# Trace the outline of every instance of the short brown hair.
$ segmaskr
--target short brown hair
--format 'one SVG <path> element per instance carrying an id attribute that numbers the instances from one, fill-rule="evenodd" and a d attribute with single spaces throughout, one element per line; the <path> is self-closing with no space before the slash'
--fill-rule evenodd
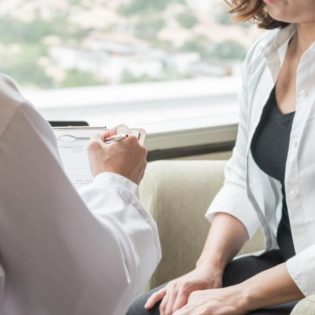
<path id="1" fill-rule="evenodd" d="M 254 20 L 259 27 L 267 29 L 282 28 L 289 24 L 284 22 L 274 20 L 269 14 L 266 9 L 266 4 L 261 0 L 224 0 L 231 6 L 230 13 L 234 14 L 237 21 L 241 21 Z"/>

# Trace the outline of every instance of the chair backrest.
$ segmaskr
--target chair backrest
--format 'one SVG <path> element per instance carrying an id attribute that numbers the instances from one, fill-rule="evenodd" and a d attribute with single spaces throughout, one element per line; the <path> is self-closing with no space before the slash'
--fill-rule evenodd
<path id="1" fill-rule="evenodd" d="M 140 196 L 145 206 L 152 214 L 158 224 L 163 256 L 162 260 L 151 280 L 149 287 L 154 287 L 171 280 L 193 269 L 204 245 L 210 226 L 208 222 L 205 218 L 206 211 L 212 200 L 223 184 L 224 176 L 223 172 L 226 161 L 156 161 L 149 164 L 143 181 L 140 187 Z M 246 244 L 240 254 L 257 251 L 263 249 L 263 237 L 260 231 L 253 239 Z"/>

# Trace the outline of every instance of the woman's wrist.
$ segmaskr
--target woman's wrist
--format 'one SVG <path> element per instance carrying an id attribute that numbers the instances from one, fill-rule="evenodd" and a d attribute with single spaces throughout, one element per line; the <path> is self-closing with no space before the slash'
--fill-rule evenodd
<path id="1" fill-rule="evenodd" d="M 214 272 L 220 274 L 222 277 L 225 268 L 225 264 L 219 259 L 218 258 L 214 259 L 207 257 L 202 257 L 197 261 L 196 265 L 196 269 L 202 269 L 207 270 L 212 273 Z"/>
<path id="2" fill-rule="evenodd" d="M 256 309 L 260 302 L 255 297 L 255 296 L 250 288 L 250 284 L 246 281 L 239 284 L 231 286 L 224 289 L 230 291 L 229 296 L 233 296 L 236 304 L 237 304 L 239 309 L 244 310 L 244 313 L 246 313 Z M 205 272 L 212 276 L 215 274 L 222 279 L 225 268 L 225 265 L 219 260 L 213 260 L 210 258 L 207 259 L 203 258 L 199 259 L 196 265 L 196 269 L 201 269 Z"/>
<path id="3" fill-rule="evenodd" d="M 222 272 L 222 275 L 229 261 L 229 259 L 224 251 L 218 250 L 214 253 L 212 252 L 214 251 L 204 252 L 202 253 L 196 264 L 196 267 L 203 266 L 208 266 L 208 267 Z"/>
<path id="4" fill-rule="evenodd" d="M 253 304 L 253 299 L 250 293 L 244 282 L 230 287 L 226 289 L 230 289 L 234 292 L 231 292 L 231 296 L 234 296 L 235 302 L 237 305 L 239 310 L 241 310 L 244 314 L 249 312 L 255 309 L 255 307 Z"/>
<path id="5" fill-rule="evenodd" d="M 271 301 L 264 296 L 264 289 L 258 285 L 256 279 L 251 278 L 235 286 L 236 291 L 239 292 L 238 298 L 239 298 L 242 309 L 247 312 L 247 313 L 252 311 L 258 309 L 272 305 Z"/>

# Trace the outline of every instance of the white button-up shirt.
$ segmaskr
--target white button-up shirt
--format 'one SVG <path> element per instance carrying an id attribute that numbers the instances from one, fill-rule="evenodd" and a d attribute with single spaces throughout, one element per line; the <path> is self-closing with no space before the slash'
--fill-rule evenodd
<path id="1" fill-rule="evenodd" d="M 245 226 L 251 238 L 260 225 L 266 237 L 266 249 L 278 248 L 276 234 L 281 215 L 282 203 L 281 183 L 261 171 L 254 161 L 250 151 L 250 145 L 253 135 L 261 117 L 262 111 L 275 84 L 285 57 L 289 41 L 297 29 L 295 25 L 291 25 L 283 29 L 278 29 L 266 32 L 253 46 L 248 55 L 245 62 L 242 89 L 240 96 L 240 113 L 238 135 L 232 156 L 225 169 L 225 183 L 211 204 L 206 216 L 210 221 L 216 211 L 229 213 L 239 219 Z M 315 147 L 315 43 L 303 55 L 297 70 L 296 87 L 296 111 L 292 127 L 286 165 L 285 180 L 285 186 L 288 210 L 296 255 L 287 261 L 288 270 L 292 278 L 305 296 L 315 294 Z"/>
<path id="2" fill-rule="evenodd" d="M 92 184 L 85 187 L 78 193 L 65 175 L 59 158 L 54 135 L 46 121 L 28 104 L 8 78 L 0 76 L 0 263 L 0 315 L 123 315 L 132 301 L 148 280 L 160 260 L 161 253 L 156 224 L 143 208 L 138 199 L 138 186 L 124 177 L 110 173 L 103 173 L 97 176 Z"/>

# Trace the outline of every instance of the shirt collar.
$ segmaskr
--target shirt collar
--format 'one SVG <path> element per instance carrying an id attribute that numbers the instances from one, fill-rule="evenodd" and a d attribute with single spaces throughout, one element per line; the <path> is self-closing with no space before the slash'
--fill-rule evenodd
<path id="1" fill-rule="evenodd" d="M 271 34 L 266 39 L 266 40 L 261 43 L 262 54 L 265 59 L 272 76 L 274 83 L 276 82 L 279 72 L 284 61 L 289 41 L 296 32 L 296 24 L 291 24 L 286 27 L 281 29 L 277 29 L 269 33 Z"/>
<path id="2" fill-rule="evenodd" d="M 282 65 L 282 61 L 283 62 L 289 41 L 292 38 L 296 31 L 296 26 L 295 24 L 291 24 L 286 27 L 281 29 L 277 29 L 269 39 L 264 43 L 263 44 L 263 48 L 262 46 L 264 56 L 268 59 L 278 57 L 280 60 Z"/>
<path id="3" fill-rule="evenodd" d="M 284 59 L 288 44 L 291 38 L 292 38 L 296 31 L 296 24 L 291 24 L 286 27 L 281 29 L 277 29 L 270 38 L 263 43 L 262 46 L 263 53 L 266 58 L 269 58 L 276 53 L 278 53 L 280 60 L 283 61 Z M 315 42 L 307 49 L 306 53 L 310 51 L 315 52 Z"/>

